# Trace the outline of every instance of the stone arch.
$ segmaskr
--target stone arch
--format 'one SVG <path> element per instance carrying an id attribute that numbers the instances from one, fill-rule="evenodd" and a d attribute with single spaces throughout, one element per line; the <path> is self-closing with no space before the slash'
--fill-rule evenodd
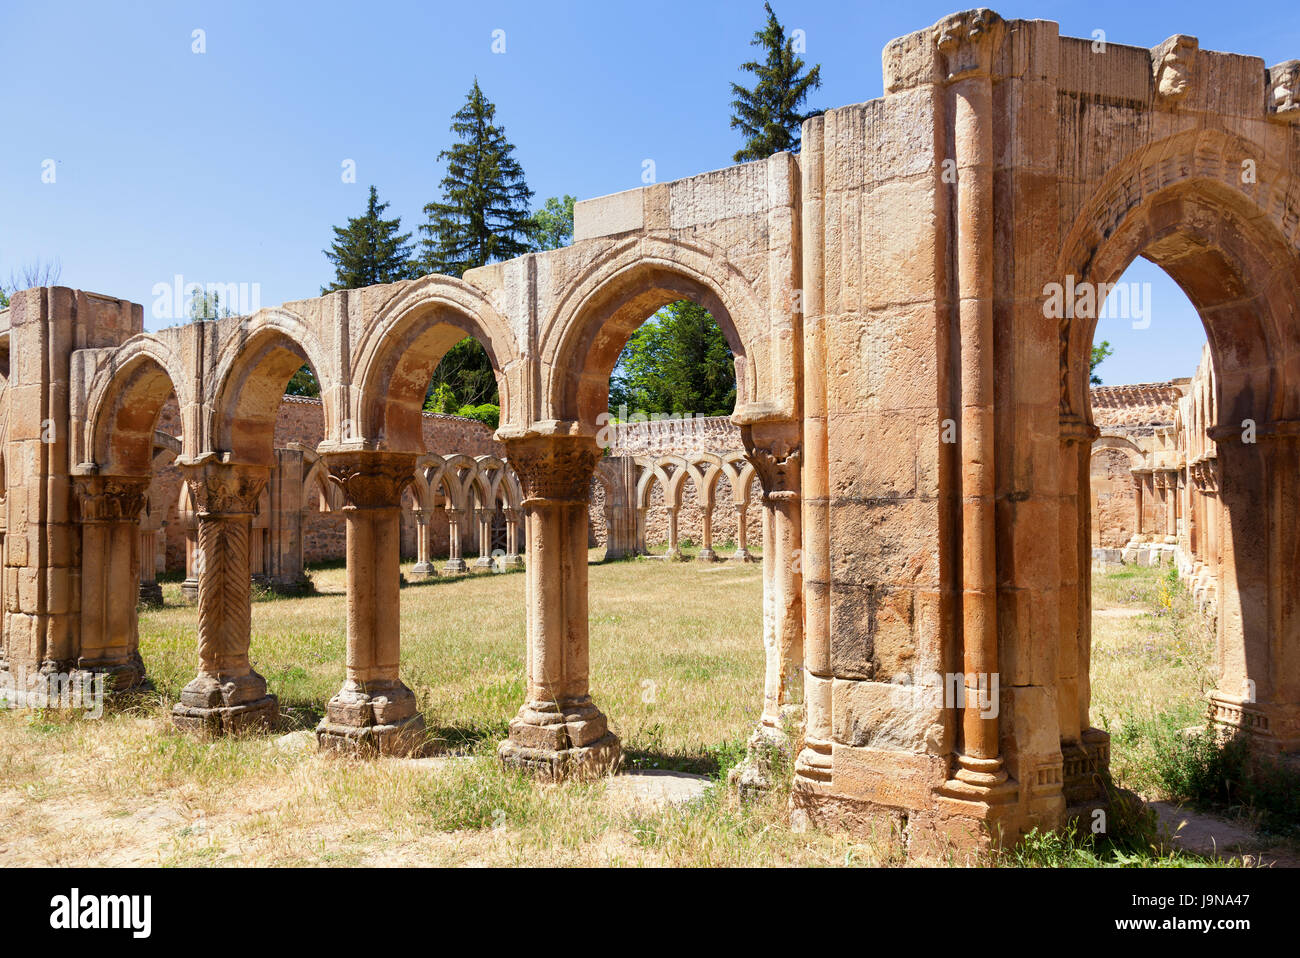
<path id="1" fill-rule="evenodd" d="M 479 290 L 465 281 L 443 276 L 428 276 L 405 288 L 382 307 L 360 341 L 352 377 L 355 426 L 359 436 L 389 450 L 423 453 L 425 449 L 422 420 L 423 405 L 430 380 L 440 360 L 456 342 L 471 335 L 485 348 L 497 377 L 503 427 L 517 420 L 519 399 L 512 381 L 521 353 L 510 327 Z"/>
<path id="2" fill-rule="evenodd" d="M 1276 189 L 1244 187 L 1238 182 L 1241 155 L 1261 155 L 1259 182 L 1285 185 L 1295 180 L 1269 164 L 1265 150 L 1224 132 L 1197 130 L 1159 142 L 1134 155 L 1099 188 L 1071 227 L 1058 262 L 1059 277 L 1092 284 L 1113 283 L 1139 254 L 1162 267 L 1187 295 L 1207 329 L 1218 422 L 1205 422 L 1210 440 L 1217 440 L 1217 478 L 1222 506 L 1222 553 L 1233 558 L 1217 571 L 1220 685 L 1211 697 L 1216 718 L 1239 729 L 1263 730 L 1280 742 L 1300 740 L 1300 713 L 1286 673 L 1295 669 L 1285 648 L 1300 642 L 1300 621 L 1284 597 L 1297 589 L 1294 555 L 1300 547 L 1300 522 L 1295 511 L 1279 505 L 1294 497 L 1294 449 L 1300 430 L 1300 322 L 1300 261 L 1294 239 L 1297 211 L 1291 201 L 1274 196 Z M 1083 436 L 1092 428 L 1087 391 L 1088 358 L 1097 319 L 1061 320 L 1061 409 L 1063 425 Z M 1092 568 L 1085 558 L 1091 535 L 1087 510 L 1078 509 L 1079 662 L 1086 663 L 1091 641 L 1087 600 Z M 1080 673 L 1080 725 L 1087 722 L 1087 670 Z M 1248 423 L 1262 441 L 1242 439 Z"/>
<path id="3" fill-rule="evenodd" d="M 151 472 L 157 420 L 168 398 L 174 393 L 183 410 L 193 399 L 192 383 L 183 373 L 175 356 L 165 344 L 152 336 L 144 335 L 131 339 L 114 353 L 110 362 L 98 371 L 89 388 L 83 449 L 87 462 L 93 462 L 102 473 L 146 476 Z M 185 445 L 185 426 L 182 422 L 182 449 Z"/>
<path id="4" fill-rule="evenodd" d="M 728 479 L 733 492 L 733 506 L 748 506 L 751 502 L 751 488 L 756 477 L 756 472 L 752 463 L 743 453 L 733 452 L 722 455 L 722 468 Z"/>
<path id="5" fill-rule="evenodd" d="M 1294 222 L 1300 212 L 1284 199 L 1241 187 L 1239 157 L 1265 153 L 1245 140 L 1217 131 L 1202 130 L 1179 135 L 1140 151 L 1103 183 L 1076 219 L 1063 246 L 1055 279 L 1073 276 L 1077 283 L 1114 283 L 1139 254 L 1161 266 L 1188 296 L 1205 326 L 1218 376 L 1220 407 L 1229 418 L 1254 418 L 1261 422 L 1294 417 L 1300 412 L 1297 384 L 1284 382 L 1283 371 L 1300 353 L 1300 327 L 1292 318 L 1300 313 L 1300 261 L 1281 221 Z M 1098 320 L 1061 320 L 1062 412 L 1092 421 L 1087 401 L 1088 355 Z M 1289 183 L 1287 172 L 1261 165 L 1260 182 Z"/>
<path id="6" fill-rule="evenodd" d="M 681 299 L 692 299 L 710 312 L 721 329 L 736 359 L 737 407 L 778 402 L 757 358 L 759 344 L 766 334 L 766 313 L 750 284 L 720 250 L 661 239 L 642 238 L 619 244 L 590 265 L 577 282 L 563 293 L 547 323 L 539 352 L 550 377 L 544 392 L 542 417 L 579 423 L 591 428 L 608 406 L 608 380 L 618 355 L 633 332 L 658 308 Z"/>
<path id="7" fill-rule="evenodd" d="M 342 495 L 337 486 L 328 480 L 328 470 L 325 459 L 313 456 L 310 467 L 303 479 L 303 491 L 302 500 L 304 507 L 315 511 L 336 512 L 342 509 Z M 325 508 L 321 509 L 322 504 Z"/>
<path id="8" fill-rule="evenodd" d="M 1113 449 L 1121 451 L 1127 454 L 1133 467 L 1140 465 L 1147 455 L 1143 449 L 1126 436 L 1103 434 L 1094 441 L 1091 451 L 1091 456 L 1108 449 Z"/>
<path id="9" fill-rule="evenodd" d="M 279 408 L 289 379 L 305 364 L 311 367 L 320 385 L 326 437 L 337 434 L 336 385 L 328 355 L 317 336 L 294 314 L 282 309 L 261 311 L 239 325 L 237 332 L 227 340 L 217 359 L 215 379 L 216 387 L 209 417 L 208 437 L 212 450 L 229 453 L 234 461 L 269 466 L 274 465 L 274 431 Z"/>

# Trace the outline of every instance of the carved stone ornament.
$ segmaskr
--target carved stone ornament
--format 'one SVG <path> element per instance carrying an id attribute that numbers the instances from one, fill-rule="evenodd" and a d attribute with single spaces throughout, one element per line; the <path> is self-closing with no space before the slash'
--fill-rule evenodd
<path id="1" fill-rule="evenodd" d="M 1185 35 L 1174 35 L 1152 50 L 1152 61 L 1156 90 L 1159 99 L 1167 103 L 1174 103 L 1184 98 L 1192 87 L 1199 46 L 1197 38 Z"/>
<path id="2" fill-rule="evenodd" d="M 801 446 L 783 435 L 755 437 L 753 427 L 745 426 L 741 431 L 748 457 L 759 477 L 765 500 L 798 499 L 800 482 Z"/>
<path id="3" fill-rule="evenodd" d="M 943 75 L 950 81 L 968 74 L 987 73 L 991 69 L 994 31 L 1003 21 L 998 14 L 986 8 L 981 8 L 950 15 L 935 25 L 933 35 L 940 58 Z"/>
<path id="4" fill-rule="evenodd" d="M 414 481 L 415 454 L 378 451 L 350 451 L 325 453 L 329 482 L 341 490 L 344 500 L 344 509 L 394 508 L 400 506 L 403 490 Z"/>
<path id="5" fill-rule="evenodd" d="M 106 476 L 86 476 L 75 479 L 81 521 L 128 521 L 138 519 L 145 505 L 150 477 Z"/>
<path id="6" fill-rule="evenodd" d="M 181 465 L 196 515 L 246 514 L 256 515 L 260 496 L 269 478 L 269 468 L 262 466 L 209 460 L 202 462 Z"/>
<path id="7" fill-rule="evenodd" d="M 507 441 L 507 461 L 514 469 L 522 486 L 525 503 L 531 500 L 574 502 L 588 502 L 590 498 L 590 484 L 597 463 L 602 455 L 600 447 L 589 437 L 540 437 Z"/>
<path id="8" fill-rule="evenodd" d="M 1300 122 L 1300 60 L 1287 60 L 1267 70 L 1267 104 L 1269 112 L 1274 118 L 1292 122 Z"/>

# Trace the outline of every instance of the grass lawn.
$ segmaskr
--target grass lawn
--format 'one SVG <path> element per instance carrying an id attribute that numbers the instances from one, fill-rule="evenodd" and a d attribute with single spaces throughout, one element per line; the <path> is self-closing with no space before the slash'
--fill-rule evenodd
<path id="1" fill-rule="evenodd" d="M 171 729 L 167 710 L 195 671 L 194 608 L 180 604 L 178 584 L 164 584 L 165 608 L 141 613 L 141 649 L 155 689 L 120 704 L 97 722 L 57 712 L 0 714 L 0 864 L 644 864 L 667 865 L 891 864 L 904 862 L 901 847 L 887 835 L 870 842 L 789 828 L 785 793 L 741 807 L 723 784 L 759 714 L 762 682 L 760 565 L 632 561 L 592 565 L 590 572 L 592 693 L 622 739 L 631 766 L 703 773 L 715 781 L 702 798 L 685 806 L 651 807 L 608 789 L 605 782 L 541 785 L 499 768 L 494 749 L 523 698 L 523 574 L 485 574 L 410 584 L 402 590 L 403 678 L 416 692 L 430 730 L 449 754 L 433 759 L 362 761 L 317 752 L 309 733 L 344 676 L 344 570 L 336 566 L 312 571 L 319 594 L 301 598 L 265 598 L 254 603 L 252 657 L 282 705 L 282 734 L 200 742 Z M 1184 595 L 1162 605 L 1160 572 L 1127 570 L 1096 578 L 1093 715 L 1115 735 L 1113 765 L 1122 783 L 1144 791 L 1145 722 L 1195 722 L 1207 683 L 1210 645 Z"/>

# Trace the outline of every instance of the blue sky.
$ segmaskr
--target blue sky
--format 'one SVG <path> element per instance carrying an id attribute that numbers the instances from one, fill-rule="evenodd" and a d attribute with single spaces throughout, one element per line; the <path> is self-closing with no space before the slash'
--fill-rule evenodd
<path id="1" fill-rule="evenodd" d="M 181 274 L 187 281 L 259 283 L 262 306 L 315 295 L 332 273 L 322 254 L 335 226 L 361 211 L 371 182 L 409 230 L 415 228 L 442 175 L 435 156 L 449 141 L 448 124 L 476 75 L 494 103 L 540 203 L 548 195 L 594 196 L 639 186 L 643 159 L 654 159 L 660 182 L 727 165 L 739 143 L 729 125 L 730 84 L 762 19 L 762 0 L 622 2 L 365 3 L 183 2 L 6 2 L 0 12 L 0 57 L 4 78 L 5 133 L 0 138 L 0 277 L 38 258 L 60 260 L 63 283 L 144 302 L 150 328 L 168 324 L 149 318 L 153 286 Z M 1101 27 L 1112 42 L 1151 46 L 1175 32 L 1195 34 L 1203 47 L 1254 54 L 1271 64 L 1300 54 L 1300 17 L 1290 2 L 1197 3 L 1006 3 L 995 6 L 1003 16 L 1056 19 L 1066 34 L 1084 36 Z M 822 63 L 824 84 L 813 105 L 827 108 L 881 96 L 880 50 L 894 37 L 930 24 L 962 3 L 777 2 L 773 5 L 787 27 L 806 31 L 808 61 Z M 1163 273 L 1139 261 L 1129 279 L 1156 282 L 1152 328 L 1138 331 L 1119 321 L 1101 327 L 1117 352 L 1100 371 L 1109 383 L 1190 375 L 1204 338 L 1195 315 Z M 355 160 L 357 183 L 342 183 L 341 163 Z M 493 54 L 493 30 L 505 30 L 505 54 Z M 195 29 L 205 30 L 206 53 L 192 53 Z M 42 183 L 43 162 L 54 159 L 55 183 Z"/>

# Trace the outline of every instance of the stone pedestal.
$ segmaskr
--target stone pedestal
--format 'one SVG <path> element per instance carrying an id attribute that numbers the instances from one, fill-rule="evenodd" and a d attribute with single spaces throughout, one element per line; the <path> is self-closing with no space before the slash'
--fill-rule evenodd
<path id="1" fill-rule="evenodd" d="M 195 460 L 180 462 L 197 517 L 197 540 L 193 565 L 198 581 L 198 638 L 199 668 L 197 676 L 182 690 L 179 703 L 173 709 L 173 722 L 180 728 L 198 733 L 225 734 L 274 725 L 278 718 L 278 701 L 267 690 L 265 679 L 252 669 L 248 658 L 251 626 L 249 548 L 252 517 L 269 474 L 267 467 L 224 461 L 212 453 Z"/>
<path id="2" fill-rule="evenodd" d="M 330 481 L 342 490 L 346 525 L 347 571 L 347 649 L 346 678 L 342 688 L 327 704 L 326 715 L 316 730 L 319 747 L 366 754 L 409 755 L 422 753 L 426 742 L 425 725 L 412 692 L 399 678 L 400 638 L 400 504 L 403 487 L 413 480 L 415 455 L 365 450 L 324 452 Z"/>
<path id="3" fill-rule="evenodd" d="M 601 450 L 590 437 L 563 435 L 507 440 L 509 459 L 523 485 L 527 556 L 527 701 L 510 724 L 509 738 L 498 747 L 502 763 L 549 778 L 598 776 L 617 769 L 622 757 L 620 741 L 608 730 L 606 719 L 591 701 L 588 680 L 587 538 L 590 481 Z"/>

